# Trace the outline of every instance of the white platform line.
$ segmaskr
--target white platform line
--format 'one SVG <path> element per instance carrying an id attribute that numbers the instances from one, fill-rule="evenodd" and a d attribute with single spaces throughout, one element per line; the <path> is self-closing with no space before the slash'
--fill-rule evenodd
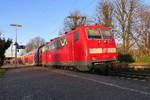
<path id="1" fill-rule="evenodd" d="M 150 95 L 150 92 L 147 92 L 139 90 L 126 87 L 121 86 L 114 84 L 101 81 L 93 79 L 80 76 L 67 73 L 63 72 L 55 72 L 57 73 L 69 76 L 83 79 L 95 82 L 101 84 L 109 86 L 114 87 L 121 89 L 130 91 L 142 94 L 149 95 Z"/>

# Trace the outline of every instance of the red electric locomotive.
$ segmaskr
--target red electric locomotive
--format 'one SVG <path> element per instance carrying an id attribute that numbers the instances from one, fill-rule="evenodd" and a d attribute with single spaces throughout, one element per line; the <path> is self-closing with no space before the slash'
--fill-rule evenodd
<path id="1" fill-rule="evenodd" d="M 117 54 L 115 41 L 114 39 L 110 29 L 105 27 L 99 26 L 83 26 L 67 33 L 62 36 L 52 40 L 50 42 L 39 48 L 38 53 L 38 63 L 44 65 L 48 66 L 52 65 L 65 66 L 71 66 L 81 71 L 88 71 L 92 69 L 93 67 L 97 67 L 101 68 L 106 67 L 110 65 L 115 61 L 117 60 L 118 52 Z"/>

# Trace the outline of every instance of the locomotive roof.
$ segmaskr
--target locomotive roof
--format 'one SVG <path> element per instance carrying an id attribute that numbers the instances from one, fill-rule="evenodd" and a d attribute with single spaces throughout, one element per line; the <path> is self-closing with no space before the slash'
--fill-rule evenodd
<path id="1" fill-rule="evenodd" d="M 63 37 L 67 34 L 77 30 L 79 29 L 92 28 L 100 28 L 105 30 L 109 30 L 110 28 L 97 25 L 90 25 L 86 26 L 82 26 L 70 31 L 64 33 L 62 36 L 58 37 L 55 38 L 50 40 L 51 41 L 46 44 L 50 44 L 59 39 Z"/>

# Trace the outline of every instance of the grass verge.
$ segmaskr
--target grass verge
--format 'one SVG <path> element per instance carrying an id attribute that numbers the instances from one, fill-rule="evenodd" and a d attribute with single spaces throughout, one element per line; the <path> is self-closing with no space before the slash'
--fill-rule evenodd
<path id="1" fill-rule="evenodd" d="M 0 69 L 0 78 L 5 74 L 7 70 L 5 69 Z"/>
<path id="2" fill-rule="evenodd" d="M 150 57 L 140 57 L 139 60 L 138 58 L 136 62 L 139 63 L 143 63 L 150 64 Z"/>

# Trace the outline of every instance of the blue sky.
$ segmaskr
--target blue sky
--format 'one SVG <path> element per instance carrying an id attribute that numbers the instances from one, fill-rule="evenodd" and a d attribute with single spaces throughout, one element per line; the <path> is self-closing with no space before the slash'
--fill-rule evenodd
<path id="1" fill-rule="evenodd" d="M 80 10 L 81 12 L 82 13 L 90 16 L 94 16 L 97 3 L 101 0 L 0 0 L 0 13 L 1 11 L 0 20 L 0 31 L 4 33 L 4 37 L 14 39 L 15 37 L 15 28 L 11 26 L 8 25 L 11 24 L 21 24 L 24 26 L 23 27 L 18 29 L 18 41 L 21 42 L 23 43 L 21 44 L 26 44 L 31 39 L 37 36 L 43 37 L 46 41 L 48 41 L 53 38 L 58 36 L 58 32 L 63 26 L 63 22 L 65 17 L 72 11 L 76 10 Z M 146 3 L 150 5 L 150 1 L 148 0 L 142 0 Z"/>

